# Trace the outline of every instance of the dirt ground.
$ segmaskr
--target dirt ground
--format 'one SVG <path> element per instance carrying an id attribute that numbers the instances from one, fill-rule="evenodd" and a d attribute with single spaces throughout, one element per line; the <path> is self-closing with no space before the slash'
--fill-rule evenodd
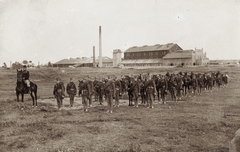
<path id="1" fill-rule="evenodd" d="M 0 69 L 0 100 L 1 104 L 0 109 L 0 151 L 88 151 L 122 151 L 126 152 L 164 151 L 175 151 L 179 152 L 198 151 L 214 151 L 223 152 L 228 151 L 229 143 L 234 136 L 235 131 L 240 127 L 240 90 L 239 86 L 240 82 L 240 67 L 194 67 L 190 68 L 165 68 L 143 69 L 94 68 L 58 69 L 29 69 L 31 80 L 38 85 L 38 107 L 32 108 L 32 102 L 29 95 L 25 95 L 25 109 L 21 110 L 18 106 L 15 93 L 16 79 L 16 71 Z M 102 107 L 95 101 L 87 114 L 82 111 L 81 97 L 76 97 L 73 109 L 69 107 L 69 99 L 67 96 L 63 102 L 63 109 L 59 112 L 56 107 L 56 101 L 52 94 L 56 77 L 60 77 L 63 81 L 65 85 L 69 82 L 69 78 L 72 77 L 75 83 L 80 79 L 87 76 L 104 78 L 106 76 L 147 73 L 159 73 L 164 74 L 168 72 L 178 73 L 180 71 L 186 71 L 201 72 L 216 71 L 227 72 L 230 78 L 229 86 L 218 89 L 214 88 L 213 92 L 204 92 L 202 95 L 185 97 L 180 102 L 171 102 L 169 96 L 167 104 L 163 105 L 155 101 L 154 105 L 154 109 L 147 109 L 145 105 L 140 105 L 139 108 L 127 107 L 127 100 L 121 100 L 121 106 L 118 108 L 114 108 L 114 114 L 106 114 L 106 101 Z"/>

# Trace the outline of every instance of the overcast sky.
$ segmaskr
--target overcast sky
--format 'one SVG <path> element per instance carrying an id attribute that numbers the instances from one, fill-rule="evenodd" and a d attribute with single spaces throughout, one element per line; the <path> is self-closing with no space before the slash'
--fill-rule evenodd
<path id="1" fill-rule="evenodd" d="M 240 59 L 240 0 L 0 0 L 0 66 L 5 62 L 9 65 L 10 61 L 14 62 L 17 61 L 30 60 L 37 64 L 38 62 L 43 63 L 51 62 L 54 63 L 65 58 L 88 57 L 92 57 L 92 47 L 96 46 L 96 56 L 98 56 L 99 44 L 99 38 L 98 34 L 99 26 L 102 26 L 102 44 L 103 56 L 107 56 L 112 57 L 112 50 L 119 49 L 123 51 L 132 46 L 152 45 L 170 43 L 176 43 L 184 49 L 202 48 L 210 59 Z"/>

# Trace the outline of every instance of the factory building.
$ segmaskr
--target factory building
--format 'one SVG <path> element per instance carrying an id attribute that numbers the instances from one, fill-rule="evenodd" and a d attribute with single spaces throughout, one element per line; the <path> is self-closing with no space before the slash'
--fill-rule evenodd
<path id="1" fill-rule="evenodd" d="M 186 65 L 188 66 L 201 65 L 205 65 L 209 63 L 209 59 L 206 57 L 206 53 L 203 53 L 203 49 L 187 50 L 183 50 L 179 45 L 172 43 L 162 45 L 158 44 L 151 46 L 146 45 L 138 47 L 134 46 L 128 49 L 124 52 L 124 59 L 122 62 L 123 66 L 127 67 L 140 66 L 182 66 Z"/>
<path id="2" fill-rule="evenodd" d="M 71 67 L 69 66 L 74 67 L 93 67 L 94 60 L 91 56 L 91 58 L 83 57 L 81 58 L 75 58 L 63 59 L 53 64 L 53 67 Z M 106 57 L 102 57 L 102 67 L 112 67 L 113 65 L 113 60 L 111 58 L 104 56 Z M 96 67 L 99 67 L 99 58 L 97 58 L 95 59 Z"/>
<path id="3" fill-rule="evenodd" d="M 166 54 L 177 51 L 177 50 L 181 50 L 183 49 L 176 44 L 172 43 L 167 43 L 169 44 L 162 45 L 158 44 L 151 46 L 146 45 L 138 47 L 136 46 L 134 46 L 128 49 L 124 52 L 124 60 L 128 60 L 143 59 L 159 59 L 166 55 Z"/>

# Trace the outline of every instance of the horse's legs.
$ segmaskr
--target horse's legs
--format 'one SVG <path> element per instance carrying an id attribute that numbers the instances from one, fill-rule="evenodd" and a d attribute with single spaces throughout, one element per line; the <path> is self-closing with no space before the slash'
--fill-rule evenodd
<path id="1" fill-rule="evenodd" d="M 129 105 L 130 107 L 131 99 L 130 94 L 128 95 L 129 99 Z"/>
<path id="2" fill-rule="evenodd" d="M 16 93 L 17 99 L 17 103 L 18 109 L 20 107 L 19 102 L 19 93 L 18 92 Z"/>
<path id="3" fill-rule="evenodd" d="M 35 100 L 33 95 L 32 92 L 32 90 L 30 94 L 30 95 L 32 99 L 33 104 L 32 107 L 36 106 L 35 105 L 35 101 L 33 100 Z"/>
<path id="4" fill-rule="evenodd" d="M 19 102 L 19 93 L 17 92 L 16 94 L 17 98 L 17 102 Z"/>
<path id="5" fill-rule="evenodd" d="M 24 93 L 21 93 L 22 99 L 22 103 L 21 101 L 22 107 L 21 109 L 23 110 L 24 106 L 24 102 L 23 104 L 24 100 Z"/>
<path id="6" fill-rule="evenodd" d="M 133 106 L 133 102 L 132 104 L 133 100 L 133 94 L 131 92 L 130 97 L 130 106 Z"/>
<path id="7" fill-rule="evenodd" d="M 188 95 L 187 94 L 187 88 L 188 87 L 184 86 L 184 96 Z"/>
<path id="8" fill-rule="evenodd" d="M 160 92 L 160 88 L 157 88 L 157 92 L 158 102 L 160 102 L 161 98 Z"/>
<path id="9" fill-rule="evenodd" d="M 35 105 L 37 108 L 37 91 L 34 91 L 35 101 Z"/>

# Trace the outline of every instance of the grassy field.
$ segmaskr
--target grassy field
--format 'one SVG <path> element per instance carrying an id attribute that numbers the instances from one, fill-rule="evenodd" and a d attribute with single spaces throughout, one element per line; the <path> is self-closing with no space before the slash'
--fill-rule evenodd
<path id="1" fill-rule="evenodd" d="M 16 74 L 16 70 L 0 70 L 0 100 L 1 104 L 0 109 L 0 130 L 1 128 L 0 139 L 1 151 L 88 151 L 132 151 L 141 152 L 150 151 L 175 151 L 179 152 L 198 151 L 228 151 L 229 143 L 234 136 L 235 131 L 240 127 L 240 90 L 239 86 L 240 82 L 240 67 L 199 67 L 197 68 L 166 68 L 144 69 L 92 68 L 62 69 L 30 69 L 30 77 L 38 86 L 38 96 L 39 100 L 37 108 L 32 108 L 32 102 L 29 95 L 25 95 L 25 102 L 26 108 L 23 110 L 19 109 L 15 96 Z M 63 100 L 64 108 L 60 112 L 56 108 L 56 102 L 53 98 L 52 92 L 56 77 L 60 77 L 66 85 L 70 77 L 74 78 L 75 84 L 80 79 L 86 76 L 97 77 L 103 78 L 109 75 L 118 75 L 148 73 L 162 73 L 171 72 L 178 73 L 180 70 L 198 72 L 216 71 L 227 72 L 230 78 L 229 84 L 227 88 L 214 89 L 212 93 L 204 92 L 201 96 L 193 97 L 185 97 L 181 102 L 169 102 L 165 105 L 159 104 L 155 101 L 154 109 L 147 109 L 143 104 L 138 108 L 128 107 L 127 102 L 122 100 L 120 108 L 115 108 L 113 114 L 106 114 L 106 101 L 103 106 L 97 106 L 98 103 L 94 102 L 94 106 L 85 114 L 81 108 L 81 98 L 76 98 L 75 108 L 68 108 L 69 102 L 67 97 Z"/>

